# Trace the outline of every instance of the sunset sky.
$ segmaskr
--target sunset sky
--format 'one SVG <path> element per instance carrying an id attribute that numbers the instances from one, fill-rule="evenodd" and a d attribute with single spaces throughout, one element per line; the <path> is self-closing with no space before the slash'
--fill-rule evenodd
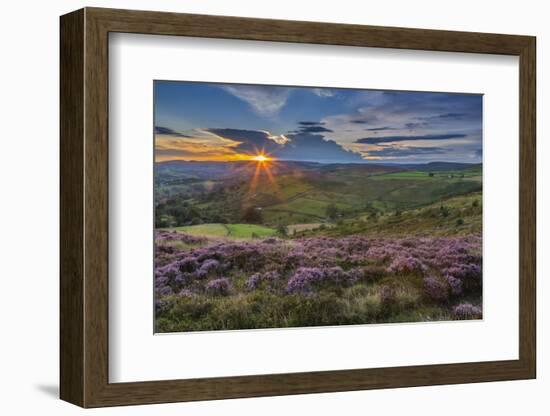
<path id="1" fill-rule="evenodd" d="M 249 160 L 262 151 L 279 160 L 295 160 L 328 163 L 342 162 L 361 163 L 365 162 L 420 163 L 435 161 L 479 163 L 482 158 L 482 95 L 298 87 L 155 81 L 155 157 L 157 161 L 172 160 L 192 160 L 215 161 Z"/>

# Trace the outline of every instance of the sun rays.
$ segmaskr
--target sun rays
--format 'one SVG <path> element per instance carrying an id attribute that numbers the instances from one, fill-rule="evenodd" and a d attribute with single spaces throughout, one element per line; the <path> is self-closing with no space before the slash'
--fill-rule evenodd
<path id="1" fill-rule="evenodd" d="M 278 199 L 282 200 L 282 195 L 279 188 L 272 170 L 272 168 L 277 166 L 278 162 L 275 158 L 268 154 L 262 149 L 261 151 L 257 151 L 250 155 L 250 161 L 247 168 L 250 168 L 250 164 L 254 164 L 254 172 L 250 181 L 249 188 L 247 194 L 247 199 L 252 199 L 255 195 L 261 176 L 264 175 L 269 183 L 269 189 L 265 189 L 268 191 L 273 192 Z"/>
<path id="2" fill-rule="evenodd" d="M 263 163 L 271 160 L 269 157 L 263 154 L 258 154 L 252 158 L 252 160 L 258 162 Z"/>

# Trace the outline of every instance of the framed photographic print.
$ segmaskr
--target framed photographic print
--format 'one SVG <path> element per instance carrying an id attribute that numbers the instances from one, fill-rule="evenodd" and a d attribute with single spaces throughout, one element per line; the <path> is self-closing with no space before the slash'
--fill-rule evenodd
<path id="1" fill-rule="evenodd" d="M 535 37 L 88 8 L 61 17 L 61 399 L 85 407 L 154 403 L 522 379 L 536 377 L 535 278 Z"/>

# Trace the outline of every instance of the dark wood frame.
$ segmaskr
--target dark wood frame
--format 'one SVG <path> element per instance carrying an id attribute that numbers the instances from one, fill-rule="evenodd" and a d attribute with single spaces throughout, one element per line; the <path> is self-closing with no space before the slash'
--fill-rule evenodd
<path id="1" fill-rule="evenodd" d="M 536 242 L 535 113 L 536 100 L 535 79 L 535 37 L 366 26 L 123 10 L 86 8 L 61 16 L 61 125 L 61 161 L 60 324 L 60 395 L 62 399 L 83 407 L 90 407 L 343 391 L 384 388 L 526 379 L 536 378 L 535 255 Z M 330 371 L 127 383 L 109 383 L 108 374 L 108 38 L 109 32 L 116 32 L 341 45 L 511 55 L 519 56 L 520 74 L 520 181 L 519 360 Z"/>

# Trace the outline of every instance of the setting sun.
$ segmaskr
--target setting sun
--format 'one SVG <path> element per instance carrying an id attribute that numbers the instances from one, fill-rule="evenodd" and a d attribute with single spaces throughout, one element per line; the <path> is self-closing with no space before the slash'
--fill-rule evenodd
<path id="1" fill-rule="evenodd" d="M 270 158 L 263 154 L 258 154 L 251 159 L 254 161 L 261 162 L 265 162 L 270 160 Z"/>

